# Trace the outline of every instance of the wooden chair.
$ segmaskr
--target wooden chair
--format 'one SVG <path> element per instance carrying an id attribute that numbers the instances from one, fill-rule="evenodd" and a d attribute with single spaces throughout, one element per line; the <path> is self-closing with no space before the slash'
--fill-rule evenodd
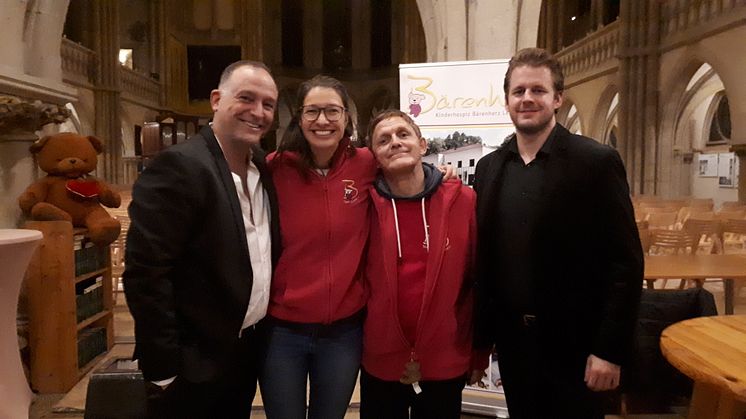
<path id="1" fill-rule="evenodd" d="M 648 222 L 648 225 L 651 230 L 658 229 L 666 229 L 671 230 L 675 229 L 678 217 L 678 210 L 672 211 L 657 211 L 648 213 L 644 220 Z"/>
<path id="2" fill-rule="evenodd" d="M 693 236 L 697 238 L 697 247 L 705 253 L 718 254 L 723 253 L 722 233 L 720 220 L 710 218 L 708 219 L 690 218 L 683 224 L 683 230 L 688 232 Z M 698 287 L 702 287 L 706 279 L 696 279 L 691 281 Z M 684 281 L 681 282 L 683 287 Z"/>
<path id="3" fill-rule="evenodd" d="M 746 220 L 742 219 L 729 219 L 722 222 L 722 233 L 723 249 L 724 253 L 746 253 Z"/>
<path id="4" fill-rule="evenodd" d="M 651 230 L 650 235 L 650 244 L 648 254 L 653 255 L 676 254 L 695 254 L 698 248 L 699 238 L 684 230 L 668 230 L 663 229 L 659 230 Z M 654 280 L 647 280 L 647 288 L 653 289 Z M 663 288 L 665 288 L 668 282 L 665 278 L 663 281 Z M 679 288 L 683 288 L 685 283 L 682 279 Z"/>
<path id="5" fill-rule="evenodd" d="M 678 214 L 677 221 L 677 227 L 678 229 L 682 228 L 684 224 L 689 218 L 706 219 L 714 219 L 714 214 L 711 209 L 705 206 L 688 206 L 681 208 Z"/>
<path id="6" fill-rule="evenodd" d="M 660 200 L 658 196 L 652 195 L 642 194 L 640 195 L 632 195 L 631 199 L 633 203 L 644 203 L 655 202 Z"/>
<path id="7" fill-rule="evenodd" d="M 714 200 L 711 198 L 706 198 L 702 199 L 698 198 L 693 198 L 688 200 L 687 205 L 690 207 L 705 208 L 710 211 L 714 208 Z"/>
<path id="8" fill-rule="evenodd" d="M 709 247 L 709 253 L 722 253 L 721 226 L 720 220 L 713 219 L 712 217 L 702 218 L 696 217 L 698 218 L 689 218 L 684 222 L 683 229 L 698 238 L 698 245 L 700 248 L 705 247 Z M 712 213 L 707 214 L 712 215 Z"/>
<path id="9" fill-rule="evenodd" d="M 723 221 L 722 226 L 723 253 L 746 254 L 746 219 L 732 219 Z M 735 281 L 734 288 L 734 296 L 738 298 L 744 285 L 741 281 Z"/>
<path id="10" fill-rule="evenodd" d="M 698 239 L 688 231 L 680 230 L 651 230 L 651 242 L 650 255 L 663 254 L 675 254 L 684 253 L 695 254 L 697 249 Z"/>
<path id="11" fill-rule="evenodd" d="M 110 245 L 112 269 L 112 280 L 114 304 L 116 304 L 119 293 L 123 291 L 123 286 L 122 277 L 125 266 L 125 261 L 124 256 L 128 230 L 130 223 L 129 217 L 121 216 L 116 216 L 117 220 L 119 220 L 121 225 L 121 231 L 119 237 Z"/>
<path id="12" fill-rule="evenodd" d="M 721 204 L 721 209 L 739 209 L 746 208 L 746 204 L 745 202 L 735 201 L 726 201 Z"/>
<path id="13" fill-rule="evenodd" d="M 746 208 L 742 209 L 722 209 L 716 214 L 716 218 L 717 218 L 723 221 L 731 219 L 737 220 L 746 218 Z"/>

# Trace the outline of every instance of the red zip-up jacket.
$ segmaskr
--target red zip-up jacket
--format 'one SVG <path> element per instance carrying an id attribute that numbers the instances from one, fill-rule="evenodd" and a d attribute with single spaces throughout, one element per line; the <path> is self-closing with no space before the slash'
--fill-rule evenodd
<path id="1" fill-rule="evenodd" d="M 293 165 L 300 158 L 294 153 L 285 151 L 280 159 L 273 153 L 268 158 L 274 184 L 277 191 L 283 249 L 272 279 L 268 315 L 282 320 L 301 323 L 328 323 L 348 317 L 360 311 L 365 305 L 362 263 L 369 231 L 368 218 L 370 203 L 370 190 L 377 168 L 370 150 L 358 148 L 353 156 L 348 153 L 349 140 L 345 139 L 340 144 L 329 171 L 325 177 L 309 169 L 306 180 Z"/>
<path id="2" fill-rule="evenodd" d="M 419 361 L 423 380 L 440 380 L 451 379 L 464 375 L 473 368 L 486 368 L 487 358 L 475 354 L 472 361 L 472 344 L 473 282 L 470 270 L 473 265 L 476 237 L 475 207 L 476 197 L 474 192 L 457 180 L 444 181 L 430 198 L 428 216 L 430 248 L 428 254 L 424 293 L 414 342 L 409 342 L 401 328 L 398 312 L 397 264 L 398 260 L 396 229 L 391 201 L 372 190 L 373 209 L 371 216 L 370 244 L 366 266 L 366 276 L 369 294 L 364 331 L 362 363 L 367 372 L 381 380 L 396 381 L 401 377 L 405 364 L 413 358 Z"/>

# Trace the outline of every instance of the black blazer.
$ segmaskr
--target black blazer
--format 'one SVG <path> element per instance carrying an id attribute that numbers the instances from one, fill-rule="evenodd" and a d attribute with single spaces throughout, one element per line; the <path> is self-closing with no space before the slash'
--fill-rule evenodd
<path id="1" fill-rule="evenodd" d="M 535 252 L 531 255 L 533 275 L 537 290 L 537 326 L 546 351 L 558 357 L 570 356 L 583 360 L 591 353 L 613 363 L 622 365 L 630 355 L 643 278 L 643 255 L 632 208 L 624 166 L 616 150 L 587 138 L 572 134 L 558 123 L 552 134 L 554 143 L 547 163 L 536 232 L 530 239 Z M 477 269 L 478 273 L 478 297 L 477 344 L 484 345 L 500 340 L 504 322 L 518 313 L 502 313 L 500 303 L 511 296 L 497 295 L 493 286 L 499 279 L 496 274 L 494 237 L 500 234 L 493 226 L 502 171 L 508 150 L 503 146 L 481 159 L 476 168 L 477 216 L 479 233 Z M 515 135 L 507 141 L 516 142 Z"/>
<path id="2" fill-rule="evenodd" d="M 131 221 L 126 247 L 126 267 L 123 277 L 127 302 L 135 321 L 136 346 L 135 355 L 146 379 L 154 381 L 180 375 L 194 382 L 208 381 L 232 367 L 225 360 L 234 359 L 232 351 L 237 350 L 239 334 L 249 302 L 252 285 L 252 270 L 242 215 L 235 185 L 226 160 L 211 128 L 207 126 L 188 140 L 162 151 L 141 174 L 133 188 L 133 199 L 129 209 Z M 271 209 L 272 263 L 276 264 L 280 248 L 279 219 L 275 190 L 261 150 L 253 146 L 253 163 L 257 166 Z"/>

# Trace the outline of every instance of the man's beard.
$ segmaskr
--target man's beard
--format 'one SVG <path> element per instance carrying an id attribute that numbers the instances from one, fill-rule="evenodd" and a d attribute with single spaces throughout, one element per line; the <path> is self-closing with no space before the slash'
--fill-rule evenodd
<path id="1" fill-rule="evenodd" d="M 551 118 L 544 121 L 539 121 L 538 123 L 534 124 L 527 125 L 523 124 L 516 124 L 514 120 L 515 131 L 525 135 L 533 135 L 538 133 L 544 130 L 551 125 Z"/>

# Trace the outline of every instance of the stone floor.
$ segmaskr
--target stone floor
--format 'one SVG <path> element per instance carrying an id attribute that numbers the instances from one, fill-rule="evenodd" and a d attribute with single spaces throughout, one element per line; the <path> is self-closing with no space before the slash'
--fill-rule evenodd
<path id="1" fill-rule="evenodd" d="M 88 377 L 84 377 L 68 394 L 56 394 L 36 395 L 31 407 L 30 419 L 45 418 L 50 419 L 83 418 Z M 101 364 L 106 364 L 111 357 L 129 357 L 132 353 L 134 338 L 134 324 L 124 301 L 123 293 L 118 293 L 115 311 L 115 326 L 116 344 L 110 353 L 108 358 L 101 361 Z M 709 282 L 704 286 L 715 295 L 719 313 L 723 313 L 723 288 L 721 282 Z M 357 388 L 353 398 L 352 406 L 348 411 L 346 419 L 359 418 L 359 414 L 356 402 L 360 402 Z M 746 293 L 746 288 L 741 293 L 741 297 L 736 299 L 735 314 L 746 314 L 746 298 L 742 295 Z M 671 415 L 630 415 L 629 418 L 647 419 L 658 418 L 679 418 L 684 416 L 673 414 Z M 255 402 L 254 418 L 265 418 L 261 405 L 260 394 Z M 670 281 L 669 287 L 678 286 L 677 281 Z M 477 416 L 462 415 L 462 418 L 477 418 Z M 618 416 L 607 416 L 607 419 L 620 417 Z"/>

